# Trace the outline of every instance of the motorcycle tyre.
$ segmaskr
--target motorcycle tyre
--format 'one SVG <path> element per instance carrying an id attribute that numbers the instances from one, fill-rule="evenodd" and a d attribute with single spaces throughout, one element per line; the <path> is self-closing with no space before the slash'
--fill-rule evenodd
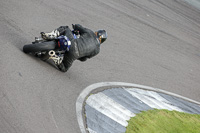
<path id="1" fill-rule="evenodd" d="M 24 45 L 23 50 L 25 53 L 31 53 L 40 52 L 52 50 L 56 48 L 56 44 L 58 44 L 54 41 L 47 41 L 45 42 L 37 43 Z"/>

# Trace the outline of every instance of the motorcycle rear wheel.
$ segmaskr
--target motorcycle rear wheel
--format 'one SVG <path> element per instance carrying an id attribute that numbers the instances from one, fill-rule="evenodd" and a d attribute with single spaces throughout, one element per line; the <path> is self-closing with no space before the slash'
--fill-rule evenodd
<path id="1" fill-rule="evenodd" d="M 56 48 L 56 44 L 58 44 L 54 41 L 46 41 L 48 42 L 44 42 L 31 44 L 24 45 L 23 50 L 25 53 L 33 53 L 47 51 L 52 50 Z"/>

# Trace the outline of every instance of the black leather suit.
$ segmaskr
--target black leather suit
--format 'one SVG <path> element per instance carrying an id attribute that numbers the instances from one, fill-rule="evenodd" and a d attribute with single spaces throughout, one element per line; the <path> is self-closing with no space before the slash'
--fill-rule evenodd
<path id="1" fill-rule="evenodd" d="M 64 58 L 61 64 L 59 65 L 57 65 L 60 70 L 64 72 L 65 72 L 71 67 L 73 62 L 77 59 L 81 61 L 86 61 L 88 57 L 89 58 L 90 58 L 96 55 L 100 52 L 100 43 L 95 34 L 92 30 L 85 28 L 78 24 L 74 25 L 74 30 L 78 30 L 80 34 L 80 37 L 76 39 L 75 40 L 71 31 L 68 26 L 62 26 L 57 29 L 60 33 L 60 35 L 65 35 L 70 39 L 71 43 L 71 45 L 70 50 L 65 52 Z"/>

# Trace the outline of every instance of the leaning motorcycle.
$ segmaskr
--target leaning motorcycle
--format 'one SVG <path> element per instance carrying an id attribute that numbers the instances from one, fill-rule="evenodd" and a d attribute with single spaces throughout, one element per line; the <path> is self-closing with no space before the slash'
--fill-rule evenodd
<path id="1" fill-rule="evenodd" d="M 62 35 L 53 40 L 45 40 L 41 37 L 35 37 L 35 41 L 30 44 L 24 45 L 23 50 L 26 53 L 34 55 L 37 57 L 38 57 L 44 61 L 51 59 L 56 63 L 54 64 L 59 64 L 63 60 L 65 52 L 68 51 L 69 51 L 71 44 L 70 40 L 65 36 Z M 76 39 L 80 37 L 80 35 L 78 31 L 74 31 L 74 29 L 72 32 L 74 36 L 74 39 Z"/>

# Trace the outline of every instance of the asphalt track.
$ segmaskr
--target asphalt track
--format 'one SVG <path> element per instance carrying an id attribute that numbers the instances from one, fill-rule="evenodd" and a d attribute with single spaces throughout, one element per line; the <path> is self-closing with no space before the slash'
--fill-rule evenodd
<path id="1" fill-rule="evenodd" d="M 200 44 L 200 10 L 197 9 L 181 0 L 142 0 L 138 1 L 130 0 L 84 0 L 80 1 L 68 0 L 59 0 L 55 1 L 41 0 L 0 0 L 0 7 L 0 89 L 0 132 L 5 133 L 80 133 L 76 116 L 76 99 L 84 88 L 94 83 L 110 81 L 136 83 L 169 91 L 195 100 L 200 102 Z M 23 45 L 31 42 L 42 31 L 50 31 L 62 25 L 70 25 L 73 23 L 79 23 L 94 30 L 103 28 L 107 30 L 109 37 L 107 41 L 102 45 L 100 54 L 84 63 L 76 61 L 67 73 L 62 73 L 50 65 L 22 52 Z"/>

